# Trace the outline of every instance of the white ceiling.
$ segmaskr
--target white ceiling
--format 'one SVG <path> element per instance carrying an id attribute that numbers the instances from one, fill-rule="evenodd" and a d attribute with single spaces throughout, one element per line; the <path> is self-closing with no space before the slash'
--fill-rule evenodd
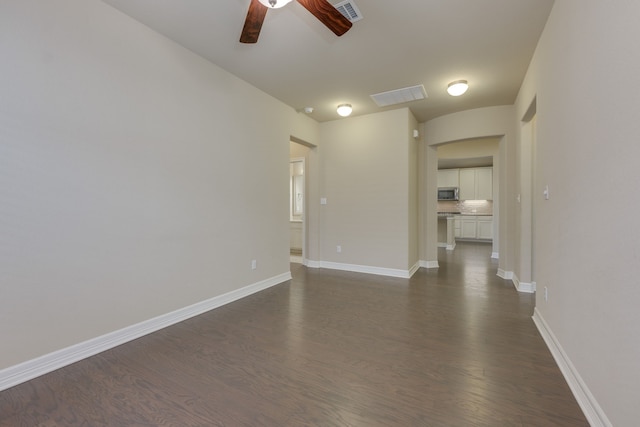
<path id="1" fill-rule="evenodd" d="M 341 103 L 351 103 L 354 108 L 353 116 L 408 106 L 420 123 L 448 113 L 486 106 L 513 104 L 538 40 L 553 4 L 553 0 L 354 0 L 363 16 L 343 37 L 337 37 L 296 1 L 280 9 L 268 11 L 258 43 L 252 46 L 238 42 L 250 0 L 102 0 L 299 111 L 308 106 L 315 108 L 311 117 L 320 122 L 339 119 L 334 109 Z M 386 108 L 378 108 L 368 95 L 420 84 L 425 85 L 428 99 Z M 469 80 L 470 88 L 464 96 L 453 98 L 446 93 L 446 83 L 459 79 Z M 329 0 L 334 5 L 340 0 Z"/>

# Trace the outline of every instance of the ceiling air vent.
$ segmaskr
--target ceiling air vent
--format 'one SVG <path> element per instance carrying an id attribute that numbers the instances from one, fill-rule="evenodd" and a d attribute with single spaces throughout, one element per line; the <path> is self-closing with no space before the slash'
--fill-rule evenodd
<path id="1" fill-rule="evenodd" d="M 415 86 L 389 91 L 371 95 L 370 96 L 379 107 L 384 107 L 392 105 L 404 103 L 427 98 L 427 94 L 423 85 L 417 85 Z"/>
<path id="2" fill-rule="evenodd" d="M 353 23 L 362 19 L 363 17 L 361 13 L 356 5 L 353 0 L 346 0 L 338 3 L 333 6 L 346 18 Z"/>

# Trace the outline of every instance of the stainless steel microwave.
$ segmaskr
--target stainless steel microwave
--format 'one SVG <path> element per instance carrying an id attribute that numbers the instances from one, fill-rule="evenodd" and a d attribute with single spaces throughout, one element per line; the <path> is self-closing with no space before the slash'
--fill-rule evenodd
<path id="1" fill-rule="evenodd" d="M 438 201 L 459 201 L 459 187 L 438 187 Z"/>

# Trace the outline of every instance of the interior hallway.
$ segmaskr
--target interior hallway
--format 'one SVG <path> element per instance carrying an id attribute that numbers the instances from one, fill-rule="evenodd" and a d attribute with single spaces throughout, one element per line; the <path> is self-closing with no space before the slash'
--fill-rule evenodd
<path id="1" fill-rule="evenodd" d="M 497 262 L 490 260 L 491 245 L 461 242 L 454 252 L 440 251 L 440 269 L 420 269 L 412 279 L 401 279 L 291 265 L 293 280 L 271 288 L 0 393 L 0 426 L 70 425 L 291 426 L 309 425 L 338 426 L 588 426 L 587 422 L 532 321 L 534 295 L 517 293 L 510 282 L 496 277 Z"/>

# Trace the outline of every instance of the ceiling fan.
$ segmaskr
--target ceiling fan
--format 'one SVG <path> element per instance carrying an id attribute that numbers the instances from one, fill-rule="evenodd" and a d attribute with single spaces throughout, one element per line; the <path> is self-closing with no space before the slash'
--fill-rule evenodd
<path id="1" fill-rule="evenodd" d="M 241 43 L 256 43 L 258 39 L 262 25 L 268 9 L 282 7 L 292 0 L 251 0 L 240 39 Z M 326 0 L 296 0 L 333 32 L 338 36 L 340 36 L 347 32 L 353 24 Z"/>

